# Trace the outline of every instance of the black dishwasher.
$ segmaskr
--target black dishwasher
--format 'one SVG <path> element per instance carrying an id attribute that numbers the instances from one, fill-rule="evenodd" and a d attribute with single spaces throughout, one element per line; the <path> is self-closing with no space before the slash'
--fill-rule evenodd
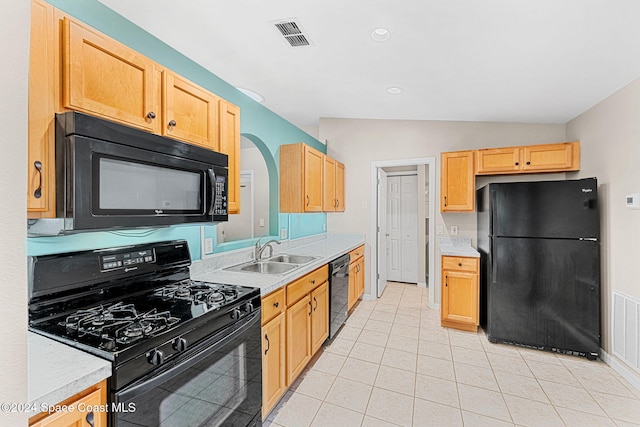
<path id="1" fill-rule="evenodd" d="M 350 257 L 348 253 L 329 263 L 329 300 L 330 318 L 329 339 L 333 338 L 341 327 L 345 322 L 348 316 L 348 299 L 349 277 L 349 269 Z"/>

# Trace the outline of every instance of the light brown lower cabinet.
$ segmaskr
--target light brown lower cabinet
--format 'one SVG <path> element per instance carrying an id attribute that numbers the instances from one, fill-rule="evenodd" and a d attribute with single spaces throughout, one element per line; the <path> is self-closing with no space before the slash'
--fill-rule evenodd
<path id="1" fill-rule="evenodd" d="M 441 326 L 477 332 L 479 321 L 479 258 L 462 257 L 442 256 L 442 289 Z"/>
<path id="2" fill-rule="evenodd" d="M 45 412 L 36 415 L 30 418 L 29 423 L 29 427 L 107 427 L 106 411 L 95 411 L 79 410 L 83 408 L 105 408 L 107 404 L 106 391 L 106 380 L 103 381 L 55 405 L 56 407 L 69 409 L 52 412 L 50 415 Z"/>
<path id="3" fill-rule="evenodd" d="M 363 245 L 350 252 L 349 276 L 348 289 L 348 310 L 350 310 L 364 293 L 364 247 Z"/>
<path id="4" fill-rule="evenodd" d="M 328 336 L 329 328 L 329 309 L 328 266 L 325 265 L 262 298 L 262 357 L 263 403 L 262 412 L 264 420 L 287 389 L 304 370 L 311 358 L 321 347 Z"/>
<path id="5" fill-rule="evenodd" d="M 285 340 L 286 342 L 285 314 L 281 313 L 271 320 L 262 327 L 262 335 L 263 361 L 262 368 L 263 382 L 262 386 L 263 394 L 263 403 L 262 410 L 264 418 L 275 405 L 286 390 L 286 373 L 285 369 L 286 363 Z"/>

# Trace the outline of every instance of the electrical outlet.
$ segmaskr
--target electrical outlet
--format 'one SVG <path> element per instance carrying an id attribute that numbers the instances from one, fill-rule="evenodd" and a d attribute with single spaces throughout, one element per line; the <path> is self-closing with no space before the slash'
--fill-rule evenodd
<path id="1" fill-rule="evenodd" d="M 280 231 L 280 239 L 286 239 L 287 237 L 287 229 L 285 228 L 281 228 Z"/>
<path id="2" fill-rule="evenodd" d="M 450 234 L 453 236 L 457 236 L 459 230 L 457 225 L 452 225 L 450 229 Z"/>
<path id="3" fill-rule="evenodd" d="M 208 254 L 213 253 L 213 239 L 211 238 L 205 238 L 204 241 L 204 250 L 205 254 Z"/>
<path id="4" fill-rule="evenodd" d="M 259 225 L 260 227 L 264 227 L 265 225 L 265 220 L 264 218 L 260 218 L 259 221 Z"/>
<path id="5" fill-rule="evenodd" d="M 439 235 L 443 235 L 444 233 L 444 226 L 442 225 L 437 225 L 437 234 Z"/>

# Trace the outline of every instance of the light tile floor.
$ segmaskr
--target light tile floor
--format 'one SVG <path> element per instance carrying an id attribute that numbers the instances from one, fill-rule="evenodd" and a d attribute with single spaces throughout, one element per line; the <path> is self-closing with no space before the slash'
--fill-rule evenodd
<path id="1" fill-rule="evenodd" d="M 603 362 L 505 345 L 489 343 L 482 332 L 470 333 L 440 327 L 439 311 L 428 308 L 428 290 L 414 285 L 389 282 L 382 297 L 375 301 L 360 301 L 337 337 L 312 360 L 309 367 L 293 385 L 263 424 L 270 427 L 433 426 L 625 426 L 640 425 L 640 392 Z"/>

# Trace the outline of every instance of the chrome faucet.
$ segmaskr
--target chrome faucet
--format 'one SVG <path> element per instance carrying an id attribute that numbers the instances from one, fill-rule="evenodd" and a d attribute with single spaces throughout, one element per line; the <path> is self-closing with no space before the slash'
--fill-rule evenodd
<path id="1" fill-rule="evenodd" d="M 259 238 L 255 245 L 255 249 L 254 254 L 255 260 L 258 261 L 261 259 L 263 253 L 267 247 L 270 249 L 270 253 L 269 257 L 273 256 L 273 248 L 272 243 L 281 244 L 281 242 L 277 240 L 274 239 L 270 240 L 263 245 L 261 247 L 260 242 L 262 238 Z"/>

